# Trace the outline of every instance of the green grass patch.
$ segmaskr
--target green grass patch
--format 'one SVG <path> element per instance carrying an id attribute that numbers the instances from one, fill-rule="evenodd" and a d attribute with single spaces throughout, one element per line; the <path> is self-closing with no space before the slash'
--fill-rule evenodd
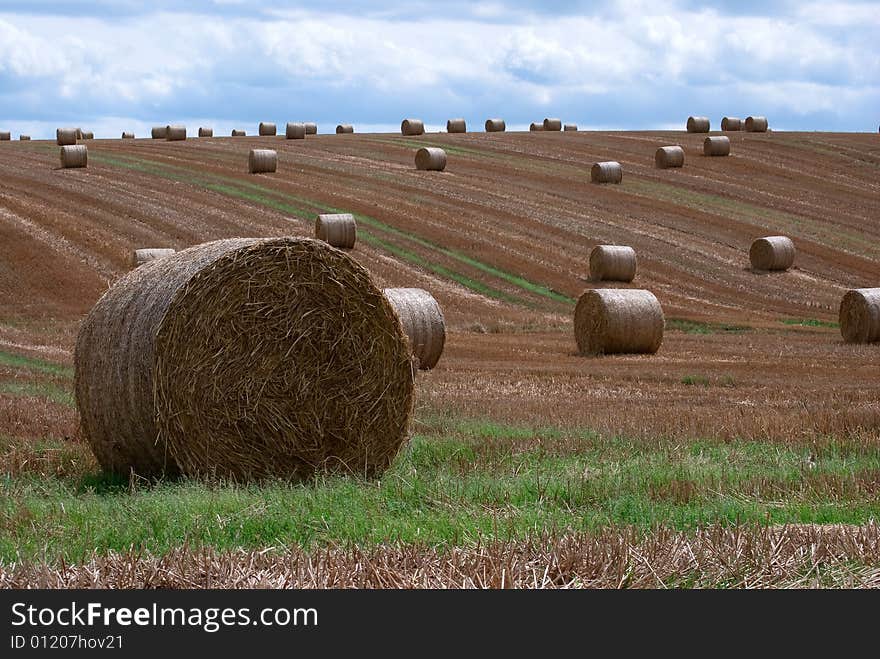
<path id="1" fill-rule="evenodd" d="M 7 352 L 0 351 L 0 366 L 26 370 L 68 378 L 73 378 L 73 368 L 64 366 L 37 358 L 29 357 Z"/>
<path id="2" fill-rule="evenodd" d="M 747 326 L 724 323 L 711 323 L 675 318 L 667 318 L 665 322 L 665 329 L 681 331 L 690 334 L 700 334 L 705 335 L 718 333 L 739 334 L 752 330 L 753 328 Z"/>
<path id="3" fill-rule="evenodd" d="M 818 319 L 806 318 L 808 319 L 793 318 L 781 319 L 782 324 L 793 326 L 814 327 L 829 328 L 839 328 L 840 326 L 838 322 L 824 321 Z"/>
<path id="4" fill-rule="evenodd" d="M 73 394 L 70 390 L 62 388 L 55 384 L 42 382 L 17 382 L 7 381 L 5 382 L 0 382 L 0 393 L 21 396 L 44 398 L 56 403 L 71 407 L 75 407 L 75 402 Z"/>
<path id="5" fill-rule="evenodd" d="M 706 387 L 710 385 L 710 381 L 707 377 L 703 376 L 695 375 L 684 376 L 681 380 L 683 384 L 691 386 L 706 386 Z"/>

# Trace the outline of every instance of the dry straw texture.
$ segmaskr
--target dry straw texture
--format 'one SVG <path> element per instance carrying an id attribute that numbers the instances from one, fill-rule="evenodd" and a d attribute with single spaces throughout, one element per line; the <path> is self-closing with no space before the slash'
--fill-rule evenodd
<path id="1" fill-rule="evenodd" d="M 662 343 L 664 328 L 664 316 L 659 302 L 653 294 L 646 290 L 620 289 L 597 289 L 584 291 L 576 306 L 574 324 L 575 336 L 580 353 L 584 355 L 594 355 L 620 353 L 655 353 Z"/>
<path id="2" fill-rule="evenodd" d="M 317 134 L 318 128 L 316 123 L 312 122 L 304 122 L 305 131 L 307 135 L 312 135 Z"/>
<path id="3" fill-rule="evenodd" d="M 785 236 L 769 236 L 756 239 L 752 244 L 749 251 L 749 256 L 752 269 L 762 271 L 783 271 L 788 269 L 793 265 L 796 252 L 793 241 Z"/>
<path id="4" fill-rule="evenodd" d="M 500 118 L 492 118 L 486 120 L 485 125 L 485 132 L 504 132 L 506 129 L 506 124 L 504 120 Z"/>
<path id="5" fill-rule="evenodd" d="M 61 147 L 60 152 L 60 160 L 62 168 L 82 168 L 87 167 L 88 161 L 88 153 L 86 145 L 66 145 Z"/>
<path id="6" fill-rule="evenodd" d="M 399 317 L 409 341 L 413 356 L 418 359 L 418 369 L 429 370 L 436 366 L 442 354 L 445 342 L 445 321 L 439 305 L 433 296 L 425 290 L 416 288 L 386 288 L 384 293 Z"/>
<path id="7" fill-rule="evenodd" d="M 336 134 L 354 134 L 354 129 L 353 125 L 349 124 L 339 124 L 336 128 Z"/>
<path id="8" fill-rule="evenodd" d="M 306 135 L 306 129 L 305 124 L 300 122 L 301 123 L 287 123 L 285 133 L 286 139 L 305 139 Z"/>
<path id="9" fill-rule="evenodd" d="M 768 121 L 765 117 L 755 116 L 749 116 L 745 121 L 745 130 L 749 132 L 766 132 L 768 129 Z"/>
<path id="10" fill-rule="evenodd" d="M 679 146 L 665 146 L 657 149 L 655 153 L 655 166 L 658 168 L 674 168 L 683 167 L 684 163 L 685 153 L 683 148 Z"/>
<path id="11" fill-rule="evenodd" d="M 9 131 L 0 131 L 0 141 L 11 141 L 11 132 Z"/>
<path id="12" fill-rule="evenodd" d="M 530 125 L 529 130 L 532 132 L 537 132 L 545 130 L 542 123 L 532 122 Z"/>
<path id="13" fill-rule="evenodd" d="M 58 128 L 56 131 L 56 143 L 60 146 L 76 145 L 77 139 L 78 129 L 74 128 Z"/>
<path id="14" fill-rule="evenodd" d="M 135 134 L 131 132 L 123 132 L 121 136 L 122 139 L 133 139 L 135 138 Z"/>
<path id="15" fill-rule="evenodd" d="M 31 139 L 32 138 L 28 135 L 20 135 L 19 140 L 22 141 L 30 141 Z"/>
<path id="16" fill-rule="evenodd" d="M 575 124 L 569 124 L 571 123 L 563 125 L 563 130 L 566 132 L 577 132 L 579 127 Z"/>
<path id="17" fill-rule="evenodd" d="M 546 131 L 562 131 L 562 121 L 557 118 L 545 118 L 543 122 L 543 129 Z"/>
<path id="18" fill-rule="evenodd" d="M 730 141 L 728 137 L 724 136 L 713 136 L 704 138 L 703 151 L 705 156 L 728 156 L 730 153 Z"/>
<path id="19" fill-rule="evenodd" d="M 842 299 L 839 311 L 839 322 L 842 336 L 846 342 L 857 343 L 868 343 L 880 341 L 880 288 L 849 289 Z"/>
<path id="20" fill-rule="evenodd" d="M 591 251 L 589 259 L 590 278 L 594 281 L 610 281 L 631 282 L 635 277 L 637 266 L 637 260 L 635 251 L 632 247 L 615 245 L 597 245 Z"/>
<path id="21" fill-rule="evenodd" d="M 435 147 L 420 148 L 416 153 L 415 160 L 416 167 L 420 170 L 441 171 L 445 169 L 447 162 L 447 157 L 446 153 L 443 149 Z"/>
<path id="22" fill-rule="evenodd" d="M 160 126 L 151 128 L 151 139 L 165 139 L 167 134 L 167 126 Z"/>
<path id="23" fill-rule="evenodd" d="M 277 151 L 268 149 L 251 149 L 249 153 L 248 164 L 248 169 L 250 174 L 269 173 L 274 173 L 277 169 Z"/>
<path id="24" fill-rule="evenodd" d="M 231 134 L 232 137 L 242 137 L 246 136 L 246 131 L 242 129 L 232 129 Z"/>
<path id="25" fill-rule="evenodd" d="M 213 137 L 213 128 L 207 127 L 200 127 L 198 131 L 198 136 L 201 138 Z"/>
<path id="26" fill-rule="evenodd" d="M 131 271 L 104 294 L 82 324 L 75 350 L 75 393 L 84 435 L 104 469 L 120 474 L 205 476 L 243 481 L 261 477 L 304 478 L 320 470 L 374 476 L 387 468 L 406 439 L 412 411 L 413 373 L 407 340 L 396 314 L 367 271 L 343 252 L 311 238 L 244 239 L 238 238 L 198 245 Z"/>
<path id="27" fill-rule="evenodd" d="M 166 128 L 166 134 L 165 136 L 167 141 L 185 141 L 187 136 L 186 131 L 186 127 L 182 125 L 168 125 Z"/>
<path id="28" fill-rule="evenodd" d="M 357 227 L 355 217 L 349 213 L 339 214 L 319 214 L 316 219 L 315 226 L 315 237 L 337 248 L 344 249 L 353 249 L 355 245 L 357 236 Z"/>
<path id="29" fill-rule="evenodd" d="M 260 122 L 258 129 L 258 134 L 261 136 L 273 136 L 277 135 L 277 128 L 275 123 Z"/>
<path id="30" fill-rule="evenodd" d="M 425 131 L 423 122 L 419 119 L 408 118 L 403 120 L 401 124 L 401 134 L 408 136 L 422 135 Z"/>
<path id="31" fill-rule="evenodd" d="M 447 133 L 467 133 L 467 127 L 465 119 L 461 118 L 456 118 L 447 120 Z"/>
<path id="32" fill-rule="evenodd" d="M 134 250 L 132 256 L 132 267 L 138 267 L 148 262 L 165 258 L 175 254 L 176 250 L 171 248 L 143 248 Z"/>
<path id="33" fill-rule="evenodd" d="M 622 168 L 619 162 L 613 161 L 594 163 L 591 169 L 591 181 L 594 183 L 614 183 L 619 184 L 622 180 Z"/>
<path id="34" fill-rule="evenodd" d="M 721 124 L 721 131 L 740 131 L 744 129 L 743 120 L 739 118 L 733 117 L 723 117 Z"/>
<path id="35" fill-rule="evenodd" d="M 688 132 L 695 133 L 706 133 L 710 131 L 710 121 L 708 117 L 700 117 L 690 116 L 687 121 L 686 127 Z"/>

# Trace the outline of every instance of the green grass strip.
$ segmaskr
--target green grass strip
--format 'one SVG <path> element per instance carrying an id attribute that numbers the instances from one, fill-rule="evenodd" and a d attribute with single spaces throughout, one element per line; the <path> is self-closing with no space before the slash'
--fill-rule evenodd
<path id="1" fill-rule="evenodd" d="M 19 368 L 69 378 L 73 378 L 73 370 L 72 368 L 35 358 L 27 357 L 12 353 L 0 351 L 0 366 L 4 366 L 14 368 Z"/>

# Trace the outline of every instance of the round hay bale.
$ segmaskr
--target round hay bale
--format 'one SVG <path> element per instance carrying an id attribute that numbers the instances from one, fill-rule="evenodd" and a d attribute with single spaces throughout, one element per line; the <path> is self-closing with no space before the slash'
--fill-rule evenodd
<path id="1" fill-rule="evenodd" d="M 76 130 L 76 136 L 77 140 L 80 140 L 84 138 L 84 134 L 81 128 L 78 127 L 74 130 Z"/>
<path id="2" fill-rule="evenodd" d="M 9 131 L 0 131 L 0 141 L 11 141 L 11 132 Z"/>
<path id="3" fill-rule="evenodd" d="M 561 119 L 555 118 L 545 118 L 543 122 L 543 127 L 544 131 L 562 131 L 562 123 Z"/>
<path id="4" fill-rule="evenodd" d="M 306 128 L 305 124 L 300 122 L 301 123 L 287 123 L 285 133 L 286 139 L 305 139 L 306 135 Z"/>
<path id="5" fill-rule="evenodd" d="M 353 249 L 356 243 L 357 229 L 355 217 L 349 213 L 341 213 L 337 214 L 319 214 L 316 219 L 315 226 L 315 237 L 337 248 L 344 249 Z"/>
<path id="6" fill-rule="evenodd" d="M 22 133 L 19 138 L 20 141 L 30 141 L 31 139 L 32 138 L 28 135 L 23 135 Z"/>
<path id="7" fill-rule="evenodd" d="M 305 478 L 320 470 L 374 476 L 388 467 L 407 437 L 413 401 L 413 367 L 407 340 L 397 315 L 368 272 L 346 254 L 312 238 L 243 239 L 238 238 L 198 245 L 131 271 L 104 294 L 81 325 L 75 352 L 75 392 L 83 433 L 104 470 L 119 474 L 209 476 L 243 481 L 262 477 Z"/>
<path id="8" fill-rule="evenodd" d="M 532 132 L 541 132 L 544 130 L 543 123 L 532 122 L 530 125 L 529 130 Z"/>
<path id="9" fill-rule="evenodd" d="M 705 156 L 728 156 L 730 153 L 730 139 L 726 136 L 713 136 L 704 138 L 703 151 Z"/>
<path id="10" fill-rule="evenodd" d="M 165 139 L 167 134 L 167 126 L 160 126 L 151 128 L 151 139 Z"/>
<path id="11" fill-rule="evenodd" d="M 66 145 L 61 147 L 60 152 L 60 160 L 62 168 L 87 168 L 88 156 L 87 146 L 83 145 Z"/>
<path id="12" fill-rule="evenodd" d="M 466 122 L 464 118 L 456 118 L 447 120 L 447 133 L 466 133 L 467 129 Z"/>
<path id="13" fill-rule="evenodd" d="M 422 135 L 425 131 L 423 122 L 419 119 L 413 119 L 409 118 L 403 120 L 401 124 L 401 133 L 406 136 L 411 136 Z"/>
<path id="14" fill-rule="evenodd" d="M 231 134 L 232 137 L 242 137 L 246 136 L 246 131 L 242 129 L 232 129 Z"/>
<path id="15" fill-rule="evenodd" d="M 437 364 L 442 354 L 445 342 L 445 321 L 439 305 L 434 297 L 426 290 L 415 288 L 385 288 L 384 294 L 395 310 L 407 335 L 412 353 L 418 360 L 418 369 L 423 370 L 430 370 Z"/>
<path id="16" fill-rule="evenodd" d="M 313 122 L 308 122 L 304 123 L 305 129 L 307 135 L 312 135 L 317 134 L 318 130 L 317 124 Z"/>
<path id="17" fill-rule="evenodd" d="M 186 127 L 182 125 L 168 125 L 166 128 L 166 133 L 165 137 L 167 141 L 185 141 L 187 136 Z"/>
<path id="18" fill-rule="evenodd" d="M 745 121 L 745 130 L 748 132 L 767 132 L 768 128 L 768 121 L 766 117 L 758 116 L 748 116 Z"/>
<path id="19" fill-rule="evenodd" d="M 710 121 L 708 117 L 700 117 L 690 116 L 687 121 L 686 127 L 688 133 L 706 133 L 710 131 Z"/>
<path id="20" fill-rule="evenodd" d="M 81 139 L 86 140 L 93 140 L 94 138 L 94 133 L 91 131 L 81 131 Z"/>
<path id="21" fill-rule="evenodd" d="M 564 132 L 577 132 L 579 127 L 575 124 L 564 124 L 563 128 Z"/>
<path id="22" fill-rule="evenodd" d="M 259 136 L 277 136 L 277 128 L 275 123 L 260 122 L 258 129 Z"/>
<path id="23" fill-rule="evenodd" d="M 721 122 L 721 131 L 739 131 L 743 130 L 743 120 L 739 118 L 733 117 L 728 117 L 724 116 Z"/>
<path id="24" fill-rule="evenodd" d="M 213 128 L 207 127 L 199 127 L 198 132 L 198 136 L 201 138 L 213 138 Z"/>
<path id="25" fill-rule="evenodd" d="M 594 183 L 614 183 L 619 184 L 622 180 L 622 166 L 617 161 L 607 161 L 593 164 L 591 170 L 591 181 Z"/>
<path id="26" fill-rule="evenodd" d="M 579 299 L 575 310 L 574 329 L 579 352 L 584 355 L 595 355 L 621 353 L 655 353 L 662 343 L 664 328 L 664 317 L 660 303 L 650 291 L 634 289 L 597 289 L 585 291 Z"/>
<path id="27" fill-rule="evenodd" d="M 249 153 L 248 166 L 249 173 L 253 174 L 266 173 L 274 173 L 277 169 L 277 151 L 268 149 L 251 149 Z"/>
<path id="28" fill-rule="evenodd" d="M 123 132 L 121 136 L 121 139 L 135 139 L 135 134 L 131 132 Z"/>
<path id="29" fill-rule="evenodd" d="M 655 166 L 658 168 L 674 168 L 683 167 L 685 154 L 682 146 L 667 146 L 658 148 L 655 154 Z"/>
<path id="30" fill-rule="evenodd" d="M 447 163 L 447 157 L 446 153 L 443 149 L 435 147 L 427 147 L 418 149 L 415 158 L 415 163 L 418 170 L 437 171 L 443 171 Z"/>
<path id="31" fill-rule="evenodd" d="M 783 271 L 788 269 L 793 265 L 796 252 L 793 241 L 785 236 L 769 236 L 756 239 L 751 245 L 749 255 L 752 269 L 760 271 Z"/>
<path id="32" fill-rule="evenodd" d="M 632 282 L 636 274 L 637 266 L 637 260 L 635 251 L 631 246 L 609 245 L 597 245 L 591 250 L 589 261 L 590 278 L 594 281 L 609 281 Z"/>
<path id="33" fill-rule="evenodd" d="M 58 128 L 56 131 L 56 143 L 60 146 L 76 145 L 77 140 L 77 135 L 78 129 L 74 128 Z"/>
<path id="34" fill-rule="evenodd" d="M 354 134 L 354 129 L 353 125 L 349 124 L 339 124 L 336 128 L 336 134 Z"/>
<path id="35" fill-rule="evenodd" d="M 485 125 L 485 132 L 506 132 L 506 124 L 504 120 L 499 118 L 492 118 L 486 120 Z"/>
<path id="36" fill-rule="evenodd" d="M 841 333 L 845 342 L 856 343 L 868 343 L 880 341 L 880 288 L 850 289 L 842 298 L 839 311 L 839 321 Z"/>
<path id="37" fill-rule="evenodd" d="M 175 254 L 176 250 L 171 248 L 144 248 L 133 250 L 131 267 L 138 267 L 148 262 L 165 258 Z"/>

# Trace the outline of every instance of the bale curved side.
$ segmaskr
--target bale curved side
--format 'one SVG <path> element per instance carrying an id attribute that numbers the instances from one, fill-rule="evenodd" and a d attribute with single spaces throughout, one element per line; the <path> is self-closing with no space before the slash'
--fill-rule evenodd
<path id="1" fill-rule="evenodd" d="M 315 237 L 337 248 L 344 249 L 353 249 L 355 245 L 357 236 L 357 227 L 355 217 L 349 213 L 341 213 L 339 214 L 319 214 L 316 219 L 315 226 Z"/>
<path id="2" fill-rule="evenodd" d="M 565 124 L 562 129 L 566 132 L 577 132 L 578 128 L 577 124 Z"/>
<path id="3" fill-rule="evenodd" d="M 446 153 L 443 149 L 435 147 L 425 147 L 418 150 L 415 156 L 415 162 L 417 169 L 429 171 L 443 171 L 447 164 L 447 157 Z"/>
<path id="4" fill-rule="evenodd" d="M 748 116 L 745 121 L 745 130 L 748 132 L 767 132 L 768 128 L 768 121 L 766 117 L 756 116 Z"/>
<path id="5" fill-rule="evenodd" d="M 304 123 L 300 122 L 296 122 L 294 123 L 287 123 L 285 131 L 286 139 L 305 139 L 306 135 L 306 127 Z"/>
<path id="6" fill-rule="evenodd" d="M 200 127 L 197 135 L 201 138 L 209 138 L 213 137 L 213 128 L 207 127 Z"/>
<path id="7" fill-rule="evenodd" d="M 655 154 L 655 166 L 658 168 L 674 168 L 683 167 L 685 155 L 683 147 L 677 146 L 666 146 L 658 148 Z"/>
<path id="8" fill-rule="evenodd" d="M 694 133 L 706 133 L 710 131 L 710 121 L 708 117 L 689 116 L 686 126 L 687 132 Z"/>
<path id="9" fill-rule="evenodd" d="M 258 132 L 259 136 L 277 136 L 277 128 L 275 123 L 261 122 L 258 127 Z"/>
<path id="10" fill-rule="evenodd" d="M 249 153 L 248 164 L 248 169 L 250 174 L 269 173 L 274 173 L 277 169 L 277 151 L 268 149 L 251 149 Z"/>
<path id="11" fill-rule="evenodd" d="M 231 134 L 232 137 L 242 137 L 246 136 L 246 131 L 242 129 L 232 129 Z"/>
<path id="12" fill-rule="evenodd" d="M 635 278 L 637 267 L 637 259 L 635 250 L 631 246 L 611 245 L 597 245 L 591 250 L 589 261 L 590 278 L 594 281 L 610 281 L 631 282 Z"/>
<path id="13" fill-rule="evenodd" d="M 185 141 L 187 136 L 186 131 L 186 127 L 182 125 L 168 125 L 166 128 L 165 140 L 170 141 Z"/>
<path id="14" fill-rule="evenodd" d="M 543 123 L 532 122 L 529 128 L 530 132 L 543 132 L 544 130 Z"/>
<path id="15" fill-rule="evenodd" d="M 151 129 L 151 139 L 165 139 L 167 134 L 167 126 L 158 126 Z"/>
<path id="16" fill-rule="evenodd" d="M 467 133 L 467 127 L 465 119 L 461 118 L 456 118 L 447 120 L 447 133 Z"/>
<path id="17" fill-rule="evenodd" d="M 850 289 L 842 298 L 839 311 L 839 323 L 842 336 L 845 341 L 851 343 L 865 343 L 880 342 L 880 288 Z"/>
<path id="18" fill-rule="evenodd" d="M 485 125 L 485 132 L 506 132 L 506 124 L 504 120 L 500 118 L 491 118 L 486 120 Z"/>
<path id="19" fill-rule="evenodd" d="M 349 124 L 339 124 L 336 128 L 336 134 L 354 134 L 354 129 L 353 125 Z"/>
<path id="20" fill-rule="evenodd" d="M 612 183 L 619 184 L 622 180 L 622 166 L 617 161 L 607 161 L 593 164 L 591 171 L 591 181 L 594 183 Z"/>
<path id="21" fill-rule="evenodd" d="M 77 128 L 58 128 L 56 131 L 56 143 L 60 146 L 76 145 L 77 140 Z"/>
<path id="22" fill-rule="evenodd" d="M 437 364 L 442 354 L 445 342 L 445 321 L 439 305 L 434 297 L 426 290 L 415 288 L 386 288 L 384 293 L 399 317 L 410 344 L 412 353 L 418 360 L 419 370 L 430 370 Z"/>
<path id="23" fill-rule="evenodd" d="M 419 119 L 415 119 L 407 118 L 402 121 L 401 126 L 401 133 L 406 136 L 411 136 L 422 135 L 425 131 L 423 122 Z"/>
<path id="24" fill-rule="evenodd" d="M 88 150 L 86 145 L 66 145 L 61 147 L 60 152 L 60 160 L 62 168 L 85 168 L 88 164 Z"/>
<path id="25" fill-rule="evenodd" d="M 721 124 L 721 131 L 739 131 L 743 130 L 743 120 L 739 118 L 733 117 L 723 117 Z"/>
<path id="26" fill-rule="evenodd" d="M 545 118 L 543 121 L 543 127 L 544 131 L 562 131 L 562 123 L 561 119 L 557 118 Z"/>
<path id="27" fill-rule="evenodd" d="M 730 153 L 730 139 L 726 136 L 713 136 L 705 138 L 703 146 L 704 156 L 728 156 Z"/>
<path id="28" fill-rule="evenodd" d="M 131 267 L 138 267 L 148 262 L 165 258 L 175 254 L 176 250 L 172 248 L 142 248 L 133 250 Z"/>
<path id="29" fill-rule="evenodd" d="M 314 122 L 305 122 L 304 124 L 306 135 L 313 135 L 317 134 L 318 130 L 318 125 Z"/>
<path id="30" fill-rule="evenodd" d="M 794 263 L 796 252 L 793 241 L 785 236 L 769 236 L 756 239 L 752 244 L 749 251 L 749 256 L 752 269 L 760 271 L 783 271 L 789 269 Z"/>
<path id="31" fill-rule="evenodd" d="M 662 343 L 664 327 L 664 316 L 659 301 L 650 291 L 630 289 L 597 289 L 585 291 L 578 301 L 575 311 L 574 328 L 575 336 L 580 353 L 584 355 L 595 355 L 621 353 L 655 353 Z"/>

